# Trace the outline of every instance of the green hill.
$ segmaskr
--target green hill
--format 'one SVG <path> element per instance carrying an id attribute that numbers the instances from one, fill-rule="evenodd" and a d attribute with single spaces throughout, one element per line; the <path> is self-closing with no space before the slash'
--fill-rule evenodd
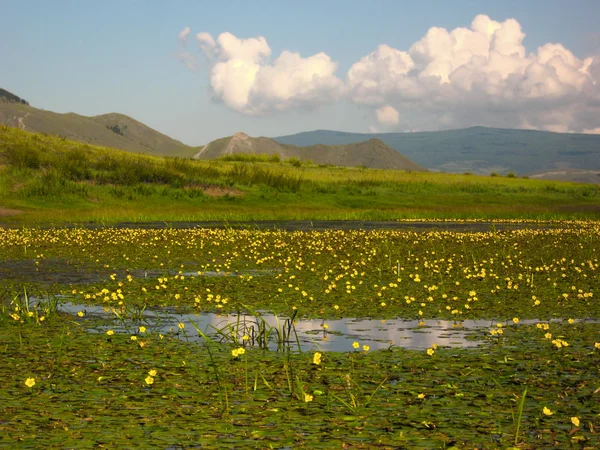
<path id="1" fill-rule="evenodd" d="M 1 88 L 0 89 L 0 102 L 14 103 L 18 103 L 28 105 L 30 104 L 25 100 Z"/>
<path id="2" fill-rule="evenodd" d="M 152 129 L 141 123 L 127 116 L 114 113 L 91 117 L 84 116 L 73 113 L 61 114 L 32 107 L 25 102 L 0 100 L 0 125 L 4 125 L 34 132 L 41 132 L 61 136 L 68 139 L 84 143 L 120 149 L 132 152 L 156 155 L 183 156 L 191 156 L 196 153 L 197 149 L 186 145 Z M 5 99 L 9 98 L 8 94 Z"/>
<path id="3" fill-rule="evenodd" d="M 282 144 L 272 139 L 264 137 L 251 137 L 244 133 L 237 133 L 230 137 L 219 139 L 206 145 L 195 155 L 195 159 L 215 159 L 237 155 L 260 155 L 277 156 L 282 160 L 293 158 L 318 164 L 353 167 L 358 166 L 373 168 L 420 171 L 425 171 L 425 168 L 411 161 L 378 139 L 371 139 L 362 142 L 340 145 L 327 145 L 319 144 L 303 147 Z"/>
<path id="4" fill-rule="evenodd" d="M 318 144 L 333 145 L 348 144 L 374 138 L 379 139 L 411 160 L 432 170 L 457 173 L 468 172 L 483 174 L 494 172 L 502 174 L 513 172 L 521 175 L 536 172 L 571 169 L 600 170 L 600 135 L 559 133 L 555 133 L 540 131 L 474 127 L 465 129 L 432 132 L 365 134 L 320 130 L 273 138 L 281 143 L 302 146 Z"/>
<path id="5" fill-rule="evenodd" d="M 47 134 L 32 133 L 12 127 L 0 126 L 0 223 L 27 224 L 102 223 L 126 222 L 223 220 L 230 221 L 283 220 L 493 219 L 523 219 L 600 218 L 600 186 L 507 177 L 499 177 L 317 165 L 308 163 L 296 164 L 298 160 L 276 161 L 265 158 L 249 158 L 247 162 L 220 160 L 199 161 L 188 158 L 160 157 L 90 145 Z"/>

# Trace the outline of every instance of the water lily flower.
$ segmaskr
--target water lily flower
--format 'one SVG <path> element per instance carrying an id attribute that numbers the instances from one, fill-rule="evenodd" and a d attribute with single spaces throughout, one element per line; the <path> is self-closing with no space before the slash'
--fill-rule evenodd
<path id="1" fill-rule="evenodd" d="M 580 419 L 579 418 L 575 416 L 576 417 L 571 417 L 571 422 L 575 427 L 579 427 L 580 423 Z"/>
<path id="2" fill-rule="evenodd" d="M 315 352 L 313 356 L 313 364 L 318 365 L 321 363 L 321 359 L 322 355 L 320 352 Z"/>

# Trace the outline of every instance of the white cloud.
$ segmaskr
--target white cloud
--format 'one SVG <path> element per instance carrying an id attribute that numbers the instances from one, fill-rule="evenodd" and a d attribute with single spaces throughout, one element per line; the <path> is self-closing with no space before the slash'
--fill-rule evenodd
<path id="1" fill-rule="evenodd" d="M 187 45 L 188 37 L 191 31 L 190 27 L 186 27 L 178 34 L 179 48 L 177 54 L 177 58 L 187 67 L 191 70 L 196 70 L 198 63 L 197 56 L 194 54 L 186 50 Z"/>
<path id="2" fill-rule="evenodd" d="M 306 57 L 286 49 L 276 57 L 263 36 L 242 39 L 226 31 L 216 38 L 205 32 L 195 34 L 196 40 L 208 63 L 211 89 L 215 98 L 230 108 L 247 115 L 263 115 L 299 108 L 314 108 L 348 96 L 354 103 L 365 106 L 380 125 L 394 129 L 425 130 L 456 128 L 477 125 L 582 132 L 600 128 L 600 55 L 581 59 L 559 43 L 548 43 L 528 53 L 524 45 L 525 34 L 517 20 L 511 18 L 499 23 L 485 15 L 477 15 L 469 26 L 449 30 L 438 27 L 431 27 L 423 37 L 404 50 L 382 44 L 350 66 L 344 83 L 336 76 L 337 64 L 328 54 L 319 53 Z M 198 65 L 197 56 L 185 48 L 191 30 L 187 26 L 179 34 L 180 48 L 179 59 L 194 71 Z"/>
<path id="3" fill-rule="evenodd" d="M 381 107 L 376 110 L 376 115 L 378 122 L 384 125 L 395 125 L 399 123 L 399 114 L 397 110 L 391 106 L 387 105 L 382 107 Z"/>
<path id="4" fill-rule="evenodd" d="M 536 52 L 527 54 L 523 45 L 525 35 L 516 19 L 497 22 L 484 15 L 477 15 L 469 28 L 459 28 L 449 31 L 443 28 L 433 27 L 405 52 L 382 44 L 353 65 L 347 73 L 347 82 L 352 100 L 359 104 L 370 106 L 378 120 L 383 117 L 382 108 L 393 107 L 397 113 L 397 122 L 406 127 L 423 130 L 462 127 L 476 125 L 533 128 L 557 131 L 576 131 L 593 130 L 600 127 L 600 57 L 579 59 L 560 44 L 548 43 L 538 48 Z"/>
<path id="5" fill-rule="evenodd" d="M 296 108 L 313 108 L 320 105 L 337 101 L 345 91 L 344 83 L 334 75 L 338 65 L 326 53 L 319 53 L 305 58 L 296 53 L 285 50 L 275 59 L 271 60 L 271 50 L 265 38 L 261 36 L 255 38 L 241 39 L 228 32 L 220 34 L 216 40 L 208 33 L 197 33 L 196 38 L 201 50 L 210 62 L 210 84 L 215 98 L 236 111 L 250 115 L 259 115 Z"/>
<path id="6" fill-rule="evenodd" d="M 189 26 L 188 28 L 187 26 L 179 33 L 178 38 L 180 43 L 185 46 L 186 44 L 187 46 L 187 39 L 189 34 L 191 30 Z"/>

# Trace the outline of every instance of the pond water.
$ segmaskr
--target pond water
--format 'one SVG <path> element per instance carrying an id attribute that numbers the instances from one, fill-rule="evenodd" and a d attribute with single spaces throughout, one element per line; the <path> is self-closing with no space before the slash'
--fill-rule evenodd
<path id="1" fill-rule="evenodd" d="M 388 348 L 394 346 L 410 349 L 426 349 L 435 344 L 441 347 L 475 347 L 482 344 L 481 335 L 494 323 L 487 320 L 469 320 L 458 323 L 449 321 L 425 320 L 421 321 L 397 319 L 389 320 L 361 319 L 312 320 L 306 319 L 295 320 L 293 328 L 283 343 L 278 343 L 277 330 L 286 330 L 290 324 L 287 319 L 270 314 L 253 315 L 222 315 L 211 313 L 181 314 L 169 309 L 153 310 L 145 310 L 138 321 L 119 321 L 111 309 L 100 306 L 60 302 L 59 311 L 75 315 L 81 311 L 85 311 L 85 316 L 76 320 L 102 319 L 92 331 L 105 332 L 108 328 L 121 333 L 136 334 L 139 326 L 144 325 L 147 329 L 147 333 L 158 333 L 175 336 L 183 340 L 196 341 L 203 341 L 193 324 L 214 340 L 228 342 L 241 342 L 243 334 L 247 334 L 256 340 L 261 327 L 269 333 L 268 347 L 274 351 L 282 344 L 294 350 L 301 346 L 302 351 L 312 350 L 335 351 L 345 352 L 354 350 L 352 344 L 357 341 L 361 345 L 368 345 L 372 350 Z M 183 331 L 177 326 L 184 323 Z"/>
<path id="2" fill-rule="evenodd" d="M 121 278 L 130 275 L 136 278 L 156 278 L 164 276 L 182 275 L 188 277 L 192 276 L 223 277 L 236 277 L 241 275 L 257 277 L 279 272 L 283 269 L 247 269 L 242 272 L 236 271 L 206 271 L 202 272 L 194 271 L 183 271 L 179 268 L 143 269 L 101 269 L 97 267 L 72 262 L 65 259 L 49 258 L 40 263 L 34 259 L 0 261 L 0 281 L 25 281 L 46 284 L 91 284 L 106 280 L 114 273 Z"/>
<path id="3" fill-rule="evenodd" d="M 199 228 L 222 229 L 249 229 L 295 231 L 353 230 L 400 230 L 419 231 L 440 230 L 468 232 L 495 231 L 503 231 L 528 228 L 552 228 L 556 224 L 540 222 L 530 223 L 470 221 L 457 221 L 447 220 L 433 221 L 357 220 L 259 220 L 257 221 L 236 221 L 232 222 L 216 221 L 141 222 L 122 222 L 109 225 L 94 223 L 68 224 L 63 225 L 64 228 L 85 228 L 90 229 L 117 228 L 159 229 L 172 228 L 176 229 Z M 0 227 L 10 228 L 15 226 L 0 223 Z M 40 225 L 40 228 L 52 228 L 53 226 Z"/>

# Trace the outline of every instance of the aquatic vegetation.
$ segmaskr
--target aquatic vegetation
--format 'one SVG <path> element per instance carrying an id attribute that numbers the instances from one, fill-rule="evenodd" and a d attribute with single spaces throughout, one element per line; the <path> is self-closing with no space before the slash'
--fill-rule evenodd
<path id="1" fill-rule="evenodd" d="M 0 446 L 122 447 L 133 446 L 185 447 L 195 445 L 256 448 L 307 447 L 329 444 L 350 447 L 414 448 L 599 447 L 598 384 L 600 305 L 598 301 L 600 232 L 597 222 L 556 222 L 552 226 L 470 233 L 457 231 L 342 230 L 286 232 L 280 230 L 134 229 L 0 229 L 0 350 L 4 363 L 0 369 Z M 466 320 L 486 320 L 485 328 L 466 331 L 480 346 L 455 349 L 433 339 L 417 351 L 386 343 L 382 348 L 357 336 L 349 338 L 346 351 L 302 350 L 295 327 L 302 318 L 317 319 L 320 340 L 336 334 L 335 320 L 347 317 L 370 317 L 382 327 L 399 317 L 415 320 L 414 331 L 426 334 L 425 320 L 447 320 L 459 331 Z M 210 333 L 191 321 L 178 320 L 167 322 L 163 313 L 248 313 L 247 319 L 215 325 Z M 61 312 L 58 302 L 77 302 L 71 314 Z M 66 280 L 66 269 L 86 275 Z M 267 312 L 277 315 L 274 325 L 265 319 Z M 108 311 L 105 315 L 95 314 L 95 307 Z"/>

